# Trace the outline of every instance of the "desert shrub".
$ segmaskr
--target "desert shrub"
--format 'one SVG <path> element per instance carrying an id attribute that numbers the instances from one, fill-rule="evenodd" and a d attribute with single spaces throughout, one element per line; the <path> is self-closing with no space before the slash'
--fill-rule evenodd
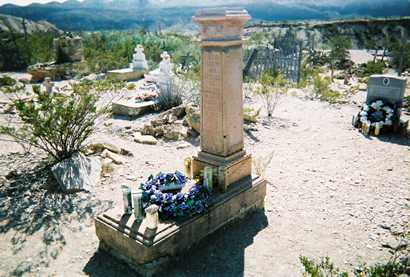
<path id="1" fill-rule="evenodd" d="M 344 272 L 341 272 L 331 261 L 329 257 L 322 258 L 320 262 L 318 263 L 317 263 L 313 260 L 303 256 L 299 258 L 304 268 L 304 271 L 303 276 L 306 277 L 348 277 L 348 273 Z"/>
<path id="2" fill-rule="evenodd" d="M 250 107 L 244 107 L 243 111 L 244 115 L 243 113 L 244 122 L 247 123 L 257 123 L 259 114 L 261 109 L 256 110 Z"/>
<path id="3" fill-rule="evenodd" d="M 383 74 L 383 72 L 386 66 L 384 62 L 378 61 L 369 61 L 365 66 L 363 71 L 358 74 L 359 77 L 367 77 L 374 74 Z"/>
<path id="4" fill-rule="evenodd" d="M 317 69 L 309 63 L 309 60 L 306 60 L 302 65 L 300 69 L 300 79 L 297 85 L 298 85 L 299 88 L 303 88 L 307 86 L 307 85 L 311 83 L 314 77 L 317 73 Z"/>
<path id="5" fill-rule="evenodd" d="M 15 100 L 14 103 L 21 122 L 18 128 L 11 126 L 0 126 L 0 133 L 8 135 L 12 137 L 17 141 L 37 148 L 47 153 L 51 158 L 53 162 L 58 162 L 70 157 L 75 153 L 82 150 L 84 146 L 84 141 L 93 133 L 96 120 L 107 112 L 105 108 L 97 109 L 97 105 L 98 97 L 94 94 L 75 89 L 72 94 L 68 96 L 57 94 L 52 95 L 41 93 L 39 87 L 33 87 L 37 99 L 25 100 Z"/>
<path id="6" fill-rule="evenodd" d="M 1 77 L 0 78 L 0 87 L 5 86 L 14 86 L 16 83 L 16 81 L 12 78 L 8 76 L 3 76 Z"/>
<path id="7" fill-rule="evenodd" d="M 262 97 L 266 110 L 268 114 L 268 117 L 272 117 L 273 113 L 276 108 L 280 98 L 287 90 L 287 86 L 288 84 L 285 78 L 281 74 L 273 70 L 269 70 L 264 72 L 261 76 L 259 82 L 260 82 L 260 86 L 256 91 L 257 94 Z"/>
<path id="8" fill-rule="evenodd" d="M 160 91 L 157 98 L 157 104 L 159 109 L 162 110 L 167 110 L 173 107 L 181 105 L 183 102 L 183 98 L 186 92 L 186 87 L 182 82 L 178 82 L 174 80 L 170 80 L 164 84 L 160 85 Z"/>
<path id="9" fill-rule="evenodd" d="M 394 253 L 390 260 L 386 262 L 382 263 L 378 263 L 370 266 L 363 265 L 355 268 L 354 272 L 354 276 L 359 277 L 388 277 L 405 276 L 407 264 L 409 260 L 409 256 L 402 256 L 401 258 L 397 258 L 397 253 Z M 317 262 L 312 259 L 302 256 L 299 257 L 300 261 L 304 269 L 303 276 L 308 277 L 348 277 L 350 276 L 347 272 L 339 270 L 331 261 L 329 257 L 321 258 L 320 262 Z"/>
<path id="10" fill-rule="evenodd" d="M 343 95 L 339 92 L 331 90 L 329 87 L 331 83 L 331 78 L 327 77 L 322 78 L 319 74 L 315 74 L 314 78 L 313 79 L 313 89 L 315 97 L 316 97 L 322 101 L 325 101 L 331 103 L 335 103 L 339 102 L 342 96 Z"/>

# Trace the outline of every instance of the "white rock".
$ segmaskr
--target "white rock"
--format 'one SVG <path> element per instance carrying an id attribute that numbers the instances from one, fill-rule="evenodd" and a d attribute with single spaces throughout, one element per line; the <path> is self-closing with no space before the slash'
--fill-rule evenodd
<path id="1" fill-rule="evenodd" d="M 135 132 L 137 133 L 134 133 L 134 141 L 138 143 L 153 145 L 156 145 L 158 142 L 156 138 L 152 136 L 148 135 L 143 135 L 139 132 Z"/>
<path id="2" fill-rule="evenodd" d="M 72 192 L 84 190 L 89 192 L 99 181 L 101 170 L 101 163 L 99 159 L 95 157 L 86 157 L 80 153 L 75 153 L 72 157 L 65 160 L 53 166 L 51 170 L 55 178 L 63 191 L 68 192 Z"/>
<path id="3" fill-rule="evenodd" d="M 106 150 L 104 150 L 101 155 L 102 157 L 111 159 L 114 163 L 120 165 L 125 163 L 125 160 L 120 156 L 110 151 Z"/>
<path id="4" fill-rule="evenodd" d="M 176 147 L 176 149 L 180 149 L 189 148 L 191 145 L 188 143 L 186 142 L 183 142 L 179 143 Z"/>

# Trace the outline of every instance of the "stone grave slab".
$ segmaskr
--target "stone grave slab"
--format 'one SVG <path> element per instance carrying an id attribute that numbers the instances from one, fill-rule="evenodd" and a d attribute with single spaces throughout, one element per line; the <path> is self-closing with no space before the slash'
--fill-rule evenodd
<path id="1" fill-rule="evenodd" d="M 129 68 L 123 68 L 125 69 L 111 70 L 107 72 L 107 77 L 112 79 L 124 81 L 129 81 L 138 80 L 142 78 L 146 72 L 144 71 L 134 71 L 133 69 Z"/>
<path id="2" fill-rule="evenodd" d="M 145 113 L 153 110 L 155 105 L 156 105 L 156 101 L 151 101 L 135 102 L 135 100 L 130 99 L 132 100 L 120 100 L 112 103 L 112 110 L 113 114 L 120 115 L 130 116 L 132 117 L 139 116 Z"/>
<path id="3" fill-rule="evenodd" d="M 181 223 L 171 222 L 160 222 L 156 230 L 146 229 L 145 219 L 141 224 L 134 221 L 134 215 L 123 215 L 122 207 L 117 207 L 96 218 L 95 223 L 96 233 L 100 241 L 100 249 L 107 251 L 119 259 L 127 263 L 136 271 L 144 276 L 150 276 L 163 270 L 168 263 L 172 261 L 175 256 L 187 250 L 204 238 L 230 222 L 258 209 L 263 209 L 266 190 L 267 181 L 258 177 L 252 178 L 248 177 L 232 184 L 225 193 L 217 194 L 211 199 L 210 207 L 207 213 L 197 216 Z"/>

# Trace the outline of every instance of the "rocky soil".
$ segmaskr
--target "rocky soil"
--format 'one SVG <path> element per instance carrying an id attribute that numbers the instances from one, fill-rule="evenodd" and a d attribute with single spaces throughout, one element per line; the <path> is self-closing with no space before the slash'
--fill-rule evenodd
<path id="1" fill-rule="evenodd" d="M 302 272 L 299 256 L 303 255 L 315 258 L 330 256 L 340 268 L 350 270 L 364 262 L 370 264 L 388 259 L 390 248 L 400 243 L 396 236 L 404 233 L 408 219 L 410 171 L 409 139 L 397 136 L 365 137 L 351 126 L 351 116 L 360 109 L 354 104 L 335 105 L 288 96 L 282 99 L 272 120 L 263 119 L 246 132 L 246 147 L 256 160 L 273 153 L 273 158 L 266 171 L 269 182 L 264 212 L 255 213 L 215 233 L 177 261 L 165 276 L 301 276 Z M 114 171 L 106 175 L 93 192 L 64 195 L 52 191 L 54 182 L 47 170 L 33 171 L 35 167 L 41 168 L 41 154 L 33 151 L 25 157 L 21 157 L 22 149 L 16 143 L 0 140 L 0 276 L 134 276 L 133 272 L 124 264 L 97 250 L 98 243 L 93 224 L 93 217 L 115 205 L 121 205 L 121 184 L 136 185 L 154 172 L 183 169 L 183 159 L 198 152 L 199 139 L 188 139 L 187 143 L 159 141 L 157 145 L 136 144 L 133 135 L 137 129 L 153 119 L 153 114 L 133 121 L 119 118 L 111 119 L 100 126 L 98 133 L 91 141 L 109 142 L 130 152 L 134 156 L 122 156 L 123 164 L 112 164 Z M 251 106 L 260 106 L 259 101 L 251 101 Z"/>

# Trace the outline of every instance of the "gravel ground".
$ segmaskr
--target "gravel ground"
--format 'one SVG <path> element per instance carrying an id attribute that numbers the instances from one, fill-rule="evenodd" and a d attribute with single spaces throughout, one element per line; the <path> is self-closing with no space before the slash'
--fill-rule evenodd
<path id="1" fill-rule="evenodd" d="M 386 245 L 393 246 L 398 243 L 394 234 L 404 233 L 408 218 L 410 159 L 409 151 L 410 141 L 403 137 L 387 136 L 367 138 L 351 127 L 351 116 L 358 111 L 358 107 L 351 104 L 332 106 L 322 102 L 306 100 L 290 96 L 282 99 L 273 119 L 256 125 L 257 130 L 246 134 L 246 148 L 255 158 L 264 157 L 273 151 L 273 158 L 266 171 L 266 177 L 269 182 L 264 212 L 257 212 L 216 232 L 178 260 L 165 276 L 301 276 L 302 270 L 298 259 L 300 255 L 316 258 L 329 255 L 339 267 L 349 270 L 364 262 L 371 264 L 389 258 L 389 250 Z M 161 143 L 155 146 L 136 144 L 124 129 L 132 130 L 148 117 L 136 121 L 114 120 L 109 128 L 101 125 L 98 140 L 108 140 L 133 152 L 135 157 L 128 159 L 126 164 L 116 167 L 111 177 L 104 179 L 94 192 L 65 195 L 47 192 L 43 186 L 52 181 L 46 172 L 31 175 L 30 169 L 36 165 L 41 155 L 33 153 L 26 158 L 27 162 L 20 165 L 21 157 L 15 153 L 21 150 L 14 143 L 1 141 L 0 176 L 5 176 L 13 169 L 18 168 L 13 173 L 18 176 L 8 181 L 3 177 L 0 181 L 5 183 L 0 189 L 0 276 L 16 275 L 35 276 L 135 276 L 128 267 L 105 254 L 97 251 L 98 243 L 93 224 L 93 216 L 121 203 L 120 185 L 125 184 L 134 184 L 141 181 L 152 173 L 183 168 L 183 159 L 198 152 L 198 141 L 193 139 L 191 146 L 177 151 L 177 143 Z"/>

